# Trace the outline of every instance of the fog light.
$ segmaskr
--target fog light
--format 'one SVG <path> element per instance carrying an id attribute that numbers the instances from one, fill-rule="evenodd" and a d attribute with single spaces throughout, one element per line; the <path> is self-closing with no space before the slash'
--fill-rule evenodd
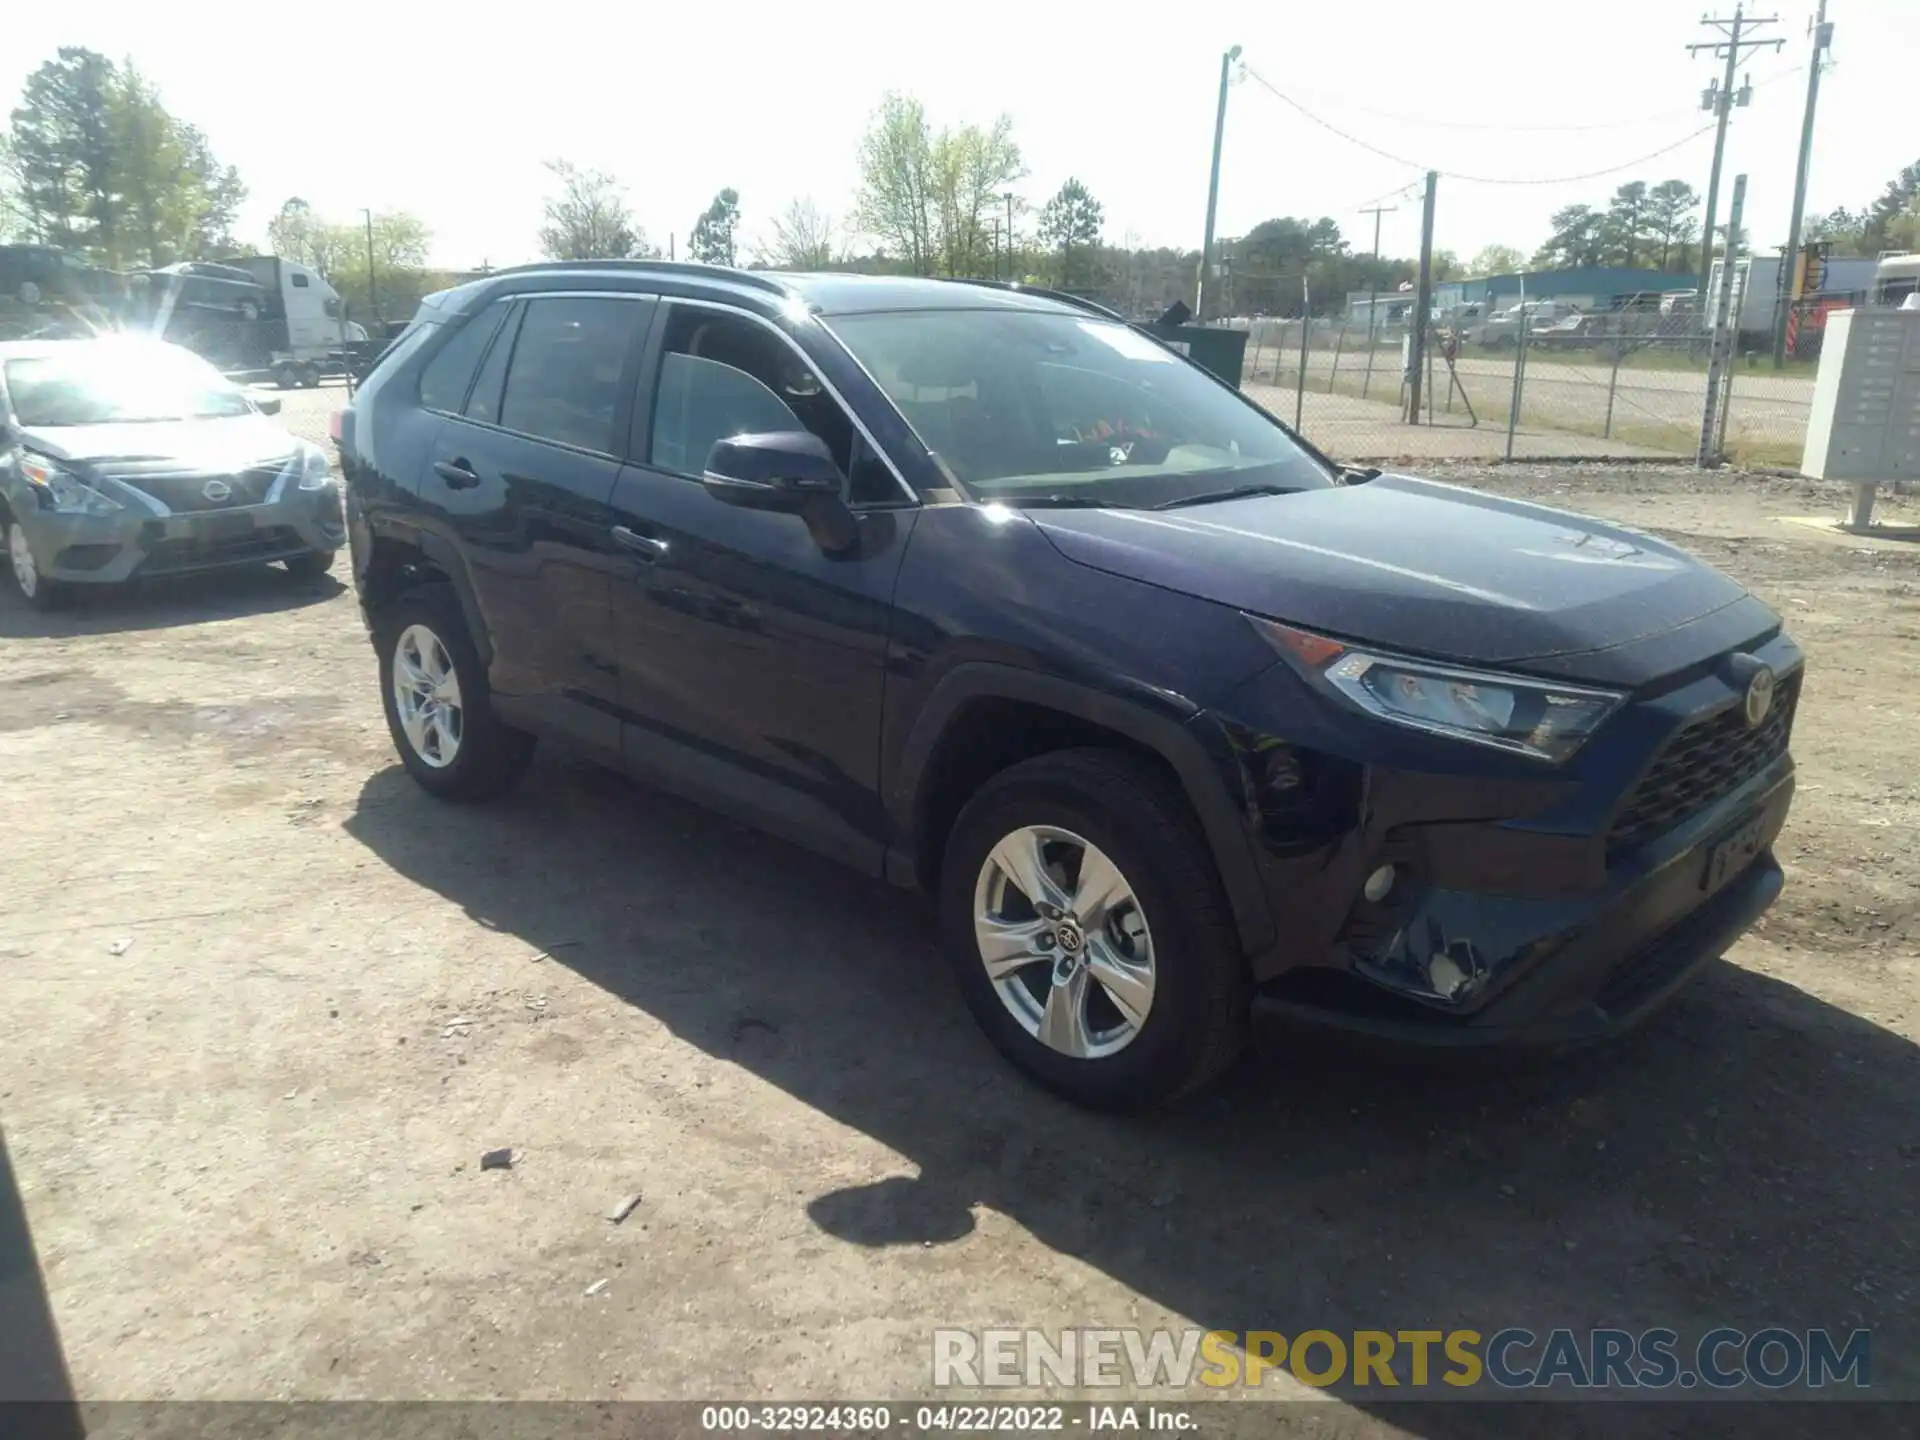
<path id="1" fill-rule="evenodd" d="M 1370 903 L 1378 904 L 1386 898 L 1392 889 L 1396 879 L 1396 868 L 1390 864 L 1376 869 L 1367 878 L 1363 887 L 1364 898 Z"/>

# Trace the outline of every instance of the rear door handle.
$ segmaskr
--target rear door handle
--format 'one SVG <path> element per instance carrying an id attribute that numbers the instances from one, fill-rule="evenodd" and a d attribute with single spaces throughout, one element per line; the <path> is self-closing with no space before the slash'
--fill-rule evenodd
<path id="1" fill-rule="evenodd" d="M 635 553 L 643 560 L 649 563 L 655 562 L 667 554 L 669 547 L 666 541 L 653 537 L 640 534 L 624 526 L 614 526 L 611 533 L 615 542 L 624 548 Z"/>
<path id="2" fill-rule="evenodd" d="M 433 468 L 450 489 L 467 489 L 477 487 L 480 483 L 480 477 L 463 457 L 450 461 L 436 461 Z"/>

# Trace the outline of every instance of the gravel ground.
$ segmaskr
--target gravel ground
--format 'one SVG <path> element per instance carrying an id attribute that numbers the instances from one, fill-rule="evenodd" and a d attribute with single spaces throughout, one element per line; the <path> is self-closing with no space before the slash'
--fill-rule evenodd
<path id="1" fill-rule="evenodd" d="M 1575 1062 L 1510 1068 L 1386 1065 L 1316 1045 L 1249 1060 L 1215 1093 L 1175 1114 L 1131 1123 L 1079 1114 L 1022 1084 L 978 1037 L 938 963 L 920 904 L 629 782 L 546 752 L 520 794 L 487 809 L 438 806 L 404 779 L 383 731 L 370 654 L 347 591 L 263 571 L 107 598 L 47 620 L 0 596 L 0 802 L 8 832 L 0 898 L 0 1160 L 0 1236 L 13 1365 L 61 1367 L 84 1398 L 644 1398 L 925 1396 L 935 1325 L 1200 1326 L 1253 1329 L 1557 1326 L 1873 1326 L 1875 1384 L 1912 1387 L 1920 1279 L 1911 1214 L 1920 1185 L 1920 661 L 1920 555 L 1781 521 L 1842 507 L 1827 487 L 1654 468 L 1435 469 L 1445 478 L 1604 514 L 1673 538 L 1752 585 L 1787 616 L 1811 663 L 1795 744 L 1803 785 L 1781 847 L 1789 888 L 1766 922 L 1639 1035 Z M 1416 1412 L 1345 1393 L 1334 1406 L 1274 1417 L 1293 1434 L 1454 1436 L 1505 1432 L 1466 1406 Z M 289 396 L 288 421 L 321 436 L 332 390 Z M 1743 1434 L 1801 1434 L 1794 1411 L 1744 1412 Z M 1613 1412 L 1604 1433 L 1670 1434 L 1670 1419 Z M 635 1191 L 642 1201 L 619 1226 L 604 1212 Z M 480 1169 L 494 1147 L 515 1151 L 510 1170 Z M 1603 1433 L 1563 1415 L 1538 1430 Z"/>

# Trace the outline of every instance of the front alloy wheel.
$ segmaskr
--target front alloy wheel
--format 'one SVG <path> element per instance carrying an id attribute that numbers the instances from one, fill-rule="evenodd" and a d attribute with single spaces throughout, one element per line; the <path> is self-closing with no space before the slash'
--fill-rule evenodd
<path id="1" fill-rule="evenodd" d="M 1138 1036 L 1154 1005 L 1155 969 L 1152 933 L 1131 884 L 1107 855 L 1076 833 L 1049 826 L 1029 824 L 1003 837 L 981 866 L 975 890 L 974 928 L 981 961 L 1002 1004 L 1027 1033 L 1058 1054 L 1080 1059 L 1100 1059 L 1123 1050 Z"/>
<path id="2" fill-rule="evenodd" d="M 36 563 L 22 526 L 15 522 L 8 526 L 8 557 L 14 580 L 23 597 L 30 601 L 36 600 L 39 590 L 39 577 Z"/>
<path id="3" fill-rule="evenodd" d="M 464 729 L 464 713 L 459 682 L 452 658 L 444 644 L 427 625 L 414 623 L 401 631 L 394 650 L 392 669 L 393 697 L 401 727 L 417 758 L 435 770 L 449 767 L 458 757 Z"/>
<path id="4" fill-rule="evenodd" d="M 1169 1102 L 1206 1084 L 1232 1062 L 1244 1034 L 1248 993 L 1246 966 L 1209 846 L 1175 777 L 1136 754 L 1092 748 L 1051 752 L 1019 762 L 988 780 L 960 810 L 943 847 L 939 888 L 943 948 L 964 998 L 992 1044 L 1029 1076 L 1064 1096 L 1099 1108 L 1133 1110 Z"/>

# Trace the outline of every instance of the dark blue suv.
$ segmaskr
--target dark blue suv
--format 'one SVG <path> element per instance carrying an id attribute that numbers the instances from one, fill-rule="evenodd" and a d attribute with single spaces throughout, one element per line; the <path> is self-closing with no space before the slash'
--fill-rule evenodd
<path id="1" fill-rule="evenodd" d="M 512 783 L 544 735 L 937 899 L 945 948 L 963 993 L 996 1046 L 1043 1083 L 1090 1104 L 1138 1107 L 1184 1094 L 1221 1071 L 1256 1017 L 1427 1045 L 1567 1045 L 1610 1035 L 1647 1013 L 1754 921 L 1782 886 L 1771 848 L 1791 802 L 1789 736 L 1803 661 L 1774 613 L 1732 581 L 1660 541 L 1581 517 L 1414 478 L 1341 468 L 1248 400 L 1144 331 L 1069 296 L 932 280 L 761 274 L 647 262 L 585 262 L 508 270 L 428 299 L 339 419 L 355 574 L 396 748 L 418 783 L 447 799 L 481 799 Z"/>

